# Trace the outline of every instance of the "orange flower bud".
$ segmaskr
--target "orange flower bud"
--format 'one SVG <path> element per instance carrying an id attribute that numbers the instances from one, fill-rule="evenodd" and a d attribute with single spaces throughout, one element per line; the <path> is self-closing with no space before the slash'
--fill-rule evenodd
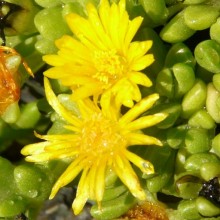
<path id="1" fill-rule="evenodd" d="M 4 113 L 7 107 L 11 104 L 19 100 L 20 98 L 20 76 L 18 70 L 20 64 L 22 63 L 25 68 L 29 74 L 33 76 L 33 74 L 31 70 L 28 66 L 26 62 L 22 59 L 19 53 L 13 49 L 5 46 L 0 46 L 0 115 Z"/>

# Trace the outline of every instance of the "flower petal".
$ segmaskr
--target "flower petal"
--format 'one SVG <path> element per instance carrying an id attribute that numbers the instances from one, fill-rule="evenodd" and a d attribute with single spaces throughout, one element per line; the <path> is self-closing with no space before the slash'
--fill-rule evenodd
<path id="1" fill-rule="evenodd" d="M 90 117 L 96 113 L 100 113 L 101 111 L 97 105 L 89 99 L 88 98 L 83 100 L 78 100 L 77 104 L 78 104 L 82 118 L 86 119 Z"/>
<path id="2" fill-rule="evenodd" d="M 119 80 L 111 89 L 113 93 L 114 95 L 115 93 L 115 100 L 116 106 L 119 106 L 123 104 L 125 106 L 130 108 L 133 107 L 133 100 L 136 101 L 140 101 L 141 97 L 141 94 L 139 89 L 137 85 L 130 81 L 126 78 Z"/>
<path id="3" fill-rule="evenodd" d="M 107 0 L 101 0 L 100 6 L 99 9 L 99 14 L 101 21 L 106 33 L 109 34 L 108 23 L 109 25 L 109 14 L 110 8 L 109 1 Z"/>
<path id="4" fill-rule="evenodd" d="M 60 59 L 60 56 L 52 54 L 50 55 L 45 55 L 42 57 L 43 61 L 44 61 L 50 65 L 53 66 L 61 66 L 65 64 L 66 62 L 66 60 Z"/>
<path id="5" fill-rule="evenodd" d="M 90 85 L 85 85 L 80 87 L 73 91 L 72 98 L 74 100 L 78 100 L 90 97 L 91 96 L 96 94 L 100 94 L 102 90 L 103 89 L 96 85 L 99 85 L 97 84 L 94 84 Z"/>
<path id="6" fill-rule="evenodd" d="M 78 185 L 76 197 L 72 205 L 73 210 L 75 215 L 77 215 L 81 212 L 89 197 L 89 185 L 90 187 L 88 176 L 88 168 L 85 168 L 83 171 L 83 172 Z"/>
<path id="7" fill-rule="evenodd" d="M 154 168 L 152 164 L 148 161 L 145 160 L 133 153 L 126 150 L 124 154 L 126 155 L 127 159 L 137 166 L 143 173 L 148 174 L 153 174 L 154 172 Z"/>
<path id="8" fill-rule="evenodd" d="M 128 48 L 130 43 L 138 30 L 143 20 L 143 18 L 139 16 L 139 17 L 134 18 L 132 21 L 130 21 L 127 32 L 125 37 L 124 44 L 124 49 L 125 47 L 127 51 Z"/>
<path id="9" fill-rule="evenodd" d="M 126 140 L 127 139 L 130 146 L 135 145 L 155 145 L 162 146 L 162 142 L 156 138 L 151 136 L 145 135 L 147 134 L 137 133 L 128 133 L 124 136 L 126 136 Z"/>
<path id="10" fill-rule="evenodd" d="M 141 114 L 151 108 L 155 102 L 159 99 L 159 95 L 155 93 L 153 94 L 148 96 L 143 99 L 139 102 L 125 114 L 119 119 L 119 123 L 124 126 L 126 126 L 126 124 L 132 121 L 136 118 Z"/>
<path id="11" fill-rule="evenodd" d="M 94 30 L 99 38 L 99 40 L 103 42 L 104 45 L 106 45 L 106 50 L 109 49 L 110 49 L 115 45 L 113 45 L 111 40 L 108 34 L 106 34 L 104 27 L 101 21 L 97 10 L 93 4 L 88 4 L 87 7 L 89 21 L 93 27 Z"/>
<path id="12" fill-rule="evenodd" d="M 152 54 L 148 54 L 146 55 L 141 57 L 135 60 L 136 61 L 132 63 L 130 67 L 131 69 L 135 71 L 139 71 L 145 69 L 146 67 L 151 65 L 154 61 L 154 56 Z"/>
<path id="13" fill-rule="evenodd" d="M 83 74 L 80 75 L 80 71 L 79 70 L 79 75 L 71 74 L 74 75 L 70 78 L 71 77 L 62 78 L 60 79 L 63 84 L 63 85 L 68 86 L 76 85 L 77 86 L 81 85 L 86 86 L 92 87 L 91 86 L 91 84 L 94 84 L 94 87 L 97 87 L 97 81 L 88 76 L 83 76 Z"/>
<path id="14" fill-rule="evenodd" d="M 123 6 L 119 8 L 120 12 L 120 28 L 118 30 L 118 36 L 120 45 L 120 49 L 119 52 L 123 54 L 125 56 L 127 56 L 129 52 L 128 53 L 127 48 L 124 47 L 124 43 L 126 35 L 129 25 L 129 23 L 130 23 L 128 14 L 124 7 L 125 6 Z M 120 4 L 121 5 L 125 4 L 125 3 L 125 1 L 120 1 L 119 5 Z M 124 2 L 123 4 L 122 2 L 123 2 Z"/>
<path id="15" fill-rule="evenodd" d="M 56 159 L 59 159 L 70 158 L 74 156 L 78 153 L 78 150 L 73 151 L 75 150 L 68 148 L 63 148 L 59 150 L 50 151 L 46 152 L 43 152 L 39 154 L 32 154 L 31 156 L 27 156 L 26 159 L 26 161 L 33 162 L 37 162 L 39 163 L 48 161 Z"/>
<path id="16" fill-rule="evenodd" d="M 145 200 L 146 199 L 146 195 L 144 191 L 140 185 L 140 183 L 136 174 L 135 173 L 128 160 L 121 155 L 116 155 L 115 158 L 116 156 L 114 163 L 114 170 L 121 180 L 128 188 L 130 191 L 134 196 L 135 197 L 141 200 Z"/>
<path id="17" fill-rule="evenodd" d="M 48 135 L 41 135 L 36 132 L 34 132 L 35 136 L 41 139 L 49 141 L 53 143 L 53 142 L 62 141 L 70 140 L 73 141 L 77 139 L 78 135 L 70 134 L 64 134 L 60 135 L 62 134 L 58 135 L 60 134 Z"/>
<path id="18" fill-rule="evenodd" d="M 92 200 L 96 200 L 96 194 L 95 196 L 96 190 L 96 179 L 97 171 L 99 167 L 98 166 L 98 161 L 96 161 L 98 160 L 94 161 L 91 165 L 88 175 L 89 183 L 89 198 Z"/>
<path id="19" fill-rule="evenodd" d="M 167 117 L 167 114 L 163 113 L 156 113 L 158 114 L 144 116 L 137 119 L 131 122 L 126 125 L 126 129 L 130 131 L 137 130 L 141 130 L 141 129 L 150 127 L 157 124 L 162 121 Z"/>
<path id="20" fill-rule="evenodd" d="M 107 163 L 105 163 L 109 160 L 105 157 L 107 156 L 103 156 L 100 161 L 98 165 L 99 165 L 99 168 L 97 169 L 96 178 L 96 183 L 94 187 L 95 187 L 95 193 L 97 202 L 101 202 L 103 198 L 105 187 L 105 174 Z"/>
<path id="21" fill-rule="evenodd" d="M 68 24 L 71 30 L 80 41 L 87 47 L 92 50 L 96 49 L 105 50 L 106 48 L 106 47 L 99 39 L 96 33 L 91 25 L 88 20 L 76 14 L 72 13 L 71 13 L 66 16 L 67 25 Z"/>
<path id="22" fill-rule="evenodd" d="M 68 122 L 73 124 L 74 125 L 79 126 L 81 122 L 80 121 L 77 117 L 72 114 L 62 106 L 57 98 L 53 92 L 50 85 L 49 81 L 45 76 L 44 81 L 44 83 L 46 95 L 47 99 L 49 103 L 60 116 L 64 118 Z"/>
<path id="23" fill-rule="evenodd" d="M 121 24 L 118 22 L 120 22 L 119 18 L 120 20 L 119 13 L 119 9 L 118 7 L 114 2 L 111 6 L 109 16 L 109 25 L 108 23 L 109 30 L 109 34 L 113 43 L 115 48 L 119 49 L 120 48 L 120 44 L 118 36 L 118 31 Z"/>
<path id="24" fill-rule="evenodd" d="M 130 79 L 133 83 L 141 85 L 148 87 L 152 86 L 152 83 L 150 79 L 144 74 L 140 72 L 129 72 L 128 75 L 129 81 Z"/>
<path id="25" fill-rule="evenodd" d="M 120 112 L 120 108 L 115 107 L 115 103 L 112 100 L 112 91 L 110 90 L 105 92 L 104 92 L 101 97 L 100 101 L 100 105 L 102 110 L 103 115 L 108 118 L 114 121 L 117 121 L 120 114 L 121 114 Z"/>
<path id="26" fill-rule="evenodd" d="M 52 144 L 48 141 L 44 141 L 46 142 L 42 142 L 26 145 L 26 146 L 22 148 L 21 153 L 22 154 L 26 156 L 27 155 L 35 154 L 39 154 L 43 152 L 44 152 L 44 148 L 47 146 L 49 146 Z"/>
<path id="27" fill-rule="evenodd" d="M 152 47 L 152 41 L 148 40 L 147 41 L 137 42 L 137 41 L 130 43 L 128 50 L 128 54 L 127 58 L 129 63 L 134 62 L 138 59 L 146 54 L 148 50 Z"/>
<path id="28" fill-rule="evenodd" d="M 64 48 L 70 50 L 74 56 L 70 57 L 73 58 L 76 56 L 84 60 L 90 60 L 91 57 L 90 56 L 89 49 L 80 42 L 72 37 L 67 35 L 65 35 L 55 41 L 56 46 L 60 49 Z"/>
<path id="29" fill-rule="evenodd" d="M 72 181 L 84 168 L 85 156 L 79 156 L 70 164 L 64 172 L 59 178 L 54 185 L 51 192 L 50 199 L 52 199 L 57 193 L 60 188 L 66 185 Z"/>

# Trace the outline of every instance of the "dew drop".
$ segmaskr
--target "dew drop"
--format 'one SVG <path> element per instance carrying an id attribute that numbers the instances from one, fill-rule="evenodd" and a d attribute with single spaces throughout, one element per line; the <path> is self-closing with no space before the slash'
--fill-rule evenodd
<path id="1" fill-rule="evenodd" d="M 38 191 L 34 189 L 32 190 L 30 190 L 28 191 L 29 195 L 30 198 L 34 198 L 38 196 Z"/>
<path id="2" fill-rule="evenodd" d="M 21 201 L 22 200 L 23 200 L 22 196 L 18 196 L 17 199 Z"/>
<path id="3" fill-rule="evenodd" d="M 10 200 L 9 203 L 10 205 L 14 205 L 16 203 L 12 200 Z"/>
<path id="4" fill-rule="evenodd" d="M 147 169 L 150 168 L 149 164 L 145 162 L 142 163 L 143 168 Z"/>

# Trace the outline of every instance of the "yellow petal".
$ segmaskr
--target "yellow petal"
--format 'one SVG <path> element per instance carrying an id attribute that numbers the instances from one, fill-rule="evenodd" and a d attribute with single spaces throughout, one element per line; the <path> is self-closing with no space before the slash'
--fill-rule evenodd
<path id="1" fill-rule="evenodd" d="M 130 21 L 129 25 L 125 38 L 124 43 L 124 47 L 127 48 L 138 30 L 143 20 L 143 18 L 141 17 L 137 17 L 135 18 L 131 21 Z"/>
<path id="2" fill-rule="evenodd" d="M 105 187 L 105 174 L 107 163 L 106 164 L 107 159 L 106 156 L 103 156 L 100 161 L 99 164 L 99 166 L 97 170 L 96 177 L 96 183 L 94 187 L 95 187 L 95 191 L 96 199 L 98 202 L 101 202 L 103 198 Z"/>
<path id="3" fill-rule="evenodd" d="M 59 79 L 61 77 L 66 77 L 67 75 L 67 78 L 69 74 L 65 72 L 63 72 L 63 66 L 61 67 L 53 67 L 49 69 L 47 69 L 44 73 L 43 72 L 44 76 L 49 77 L 53 79 Z"/>
<path id="4" fill-rule="evenodd" d="M 76 14 L 72 13 L 71 13 L 66 16 L 66 20 L 70 28 L 77 38 L 79 38 L 82 43 L 87 47 L 92 50 L 98 48 L 101 50 L 105 50 L 106 48 L 104 44 L 100 41 L 96 33 L 91 25 L 88 20 Z"/>
<path id="5" fill-rule="evenodd" d="M 115 99 L 116 105 L 117 106 L 119 106 L 121 104 L 125 105 L 125 106 L 130 108 L 133 107 L 133 100 L 136 101 L 140 101 L 141 97 L 141 94 L 137 84 L 133 83 L 129 80 L 126 78 L 119 80 L 111 89 L 116 95 Z"/>
<path id="6" fill-rule="evenodd" d="M 138 41 L 134 42 L 131 42 L 129 46 L 127 58 L 129 63 L 134 62 L 139 58 L 145 55 L 148 50 L 152 47 L 152 41 L 148 40 L 149 41 L 136 42 Z"/>
<path id="7" fill-rule="evenodd" d="M 97 10 L 93 4 L 88 4 L 87 7 L 89 21 L 93 27 L 94 30 L 99 38 L 100 41 L 102 41 L 103 45 L 106 45 L 106 50 L 109 49 L 111 49 L 113 46 L 112 42 L 110 38 L 106 33 L 103 25 L 98 14 Z"/>
<path id="8" fill-rule="evenodd" d="M 94 161 L 91 165 L 88 175 L 89 183 L 89 198 L 92 200 L 96 200 L 96 194 L 95 196 L 96 190 L 96 183 L 97 185 L 96 181 L 97 169 L 99 169 L 98 165 L 98 161 L 96 161 L 98 160 Z"/>
<path id="9" fill-rule="evenodd" d="M 80 111 L 80 113 L 83 119 L 87 119 L 90 118 L 97 113 L 100 113 L 101 111 L 98 106 L 97 106 L 88 98 L 83 100 L 78 100 L 77 104 L 78 104 Z"/>
<path id="10" fill-rule="evenodd" d="M 121 180 L 128 188 L 133 195 L 135 197 L 141 200 L 145 200 L 146 199 L 146 195 L 144 191 L 140 185 L 140 183 L 136 174 L 132 168 L 128 160 L 123 158 L 122 156 L 116 155 L 116 157 L 114 163 L 114 170 Z"/>
<path id="11" fill-rule="evenodd" d="M 151 80 L 147 77 L 148 76 L 140 72 L 131 72 L 129 73 L 128 74 L 129 81 L 130 79 L 133 83 L 141 85 L 148 87 L 152 86 L 152 84 Z"/>
<path id="12" fill-rule="evenodd" d="M 53 92 L 50 85 L 49 81 L 45 76 L 44 81 L 44 83 L 46 95 L 47 99 L 49 103 L 60 116 L 64 118 L 67 122 L 71 123 L 76 126 L 79 126 L 81 123 L 81 121 L 75 116 L 70 112 L 68 111 L 62 106 L 57 98 Z"/>
<path id="13" fill-rule="evenodd" d="M 130 68 L 135 71 L 140 71 L 144 69 L 148 66 L 152 64 L 154 61 L 154 56 L 152 54 L 148 54 L 146 55 L 141 57 L 137 59 L 131 64 Z"/>
<path id="14" fill-rule="evenodd" d="M 110 119 L 114 121 L 117 121 L 120 113 L 120 108 L 115 108 L 115 106 L 112 100 L 112 92 L 113 91 L 109 90 L 105 92 L 101 95 L 100 103 L 101 109 L 102 107 L 102 112 L 105 117 Z"/>
<path id="15" fill-rule="evenodd" d="M 120 0 L 119 4 L 118 5 L 119 9 L 119 13 L 120 21 L 119 19 L 120 28 L 118 29 L 118 33 L 119 43 L 121 50 L 120 52 L 125 52 L 122 54 L 126 55 L 127 53 L 127 51 L 123 51 L 123 47 L 125 38 L 127 32 L 129 21 L 130 23 L 128 14 L 126 10 L 126 4 L 125 0 Z"/>
<path id="16" fill-rule="evenodd" d="M 129 161 L 130 161 L 138 167 L 143 173 L 148 174 L 153 174 L 154 172 L 154 168 L 152 164 L 148 161 L 145 160 L 133 153 L 126 150 L 125 153 L 126 156 Z"/>
<path id="17" fill-rule="evenodd" d="M 54 152 L 59 150 L 63 150 L 65 154 L 66 149 L 67 150 L 68 150 L 76 153 L 80 151 L 75 149 L 80 146 L 79 145 L 79 138 L 78 138 L 74 140 L 69 139 L 69 142 L 67 138 L 66 141 L 61 142 L 51 144 L 51 145 L 45 147 L 45 152 L 54 151 Z M 65 156 L 68 157 L 68 156 L 69 155 Z"/>
<path id="18" fill-rule="evenodd" d="M 118 4 L 119 9 L 119 13 L 120 17 L 123 15 L 126 10 L 126 1 L 124 0 L 120 0 Z"/>
<path id="19" fill-rule="evenodd" d="M 44 61 L 48 64 L 52 66 L 61 66 L 65 64 L 66 62 L 66 60 L 60 59 L 61 58 L 57 55 L 45 55 L 42 57 L 43 61 Z"/>
<path id="20" fill-rule="evenodd" d="M 158 114 L 144 116 L 137 119 L 131 122 L 126 125 L 126 129 L 128 129 L 130 131 L 137 130 L 141 130 L 141 129 L 150 127 L 157 124 L 162 121 L 167 117 L 167 114 L 161 113 L 156 113 Z"/>
<path id="21" fill-rule="evenodd" d="M 58 135 L 60 134 L 48 135 L 41 135 L 36 132 L 34 132 L 35 136 L 41 139 L 46 140 L 52 142 L 61 141 L 72 140 L 70 141 L 77 140 L 75 139 L 79 136 L 72 134 L 66 134 Z"/>
<path id="22" fill-rule="evenodd" d="M 102 91 L 102 88 L 100 88 L 100 84 L 97 83 L 97 84 L 88 85 L 82 86 L 78 88 L 75 90 L 74 91 L 71 97 L 73 101 L 74 100 L 78 100 L 82 99 L 87 98 L 93 95 L 100 95 Z"/>
<path id="23" fill-rule="evenodd" d="M 91 84 L 94 84 L 94 87 L 97 87 L 97 81 L 88 76 L 78 75 L 72 74 L 72 77 L 68 77 L 62 78 L 60 79 L 63 85 L 67 86 L 78 85 L 76 86 L 80 85 L 83 85 L 91 87 Z M 79 74 L 81 73 L 79 72 L 78 72 Z"/>
<path id="24" fill-rule="evenodd" d="M 118 36 L 118 30 L 120 29 L 120 25 L 123 25 L 118 22 L 120 22 L 119 17 L 120 19 L 119 14 L 119 9 L 118 7 L 114 2 L 111 6 L 110 10 L 109 19 L 109 34 L 113 43 L 115 47 L 115 48 L 119 49 L 120 48 L 120 44 Z"/>
<path id="25" fill-rule="evenodd" d="M 128 140 L 128 143 L 130 146 L 135 145 L 155 145 L 162 146 L 162 142 L 156 138 L 151 136 L 146 135 L 141 133 L 129 133 L 125 135 L 127 140 Z"/>
<path id="26" fill-rule="evenodd" d="M 56 194 L 59 190 L 60 188 L 66 185 L 72 181 L 84 168 L 85 157 L 80 157 L 80 156 L 74 160 L 67 168 L 64 172 L 59 178 L 54 185 L 51 192 L 50 199 L 52 199 Z"/>
<path id="27" fill-rule="evenodd" d="M 86 56 L 85 54 L 83 58 L 80 54 L 75 52 L 77 51 L 69 48 L 61 48 L 57 53 L 60 58 L 60 59 L 65 61 L 65 63 L 69 63 L 73 65 L 79 66 L 83 66 L 86 65 L 91 66 L 92 64 L 91 59 L 92 61 L 92 57 L 90 56 L 90 52 L 88 49 Z"/>
<path id="28" fill-rule="evenodd" d="M 109 29 L 108 31 L 109 23 L 109 14 L 110 8 L 109 1 L 107 0 L 101 0 L 100 6 L 99 9 L 99 14 L 101 21 L 106 33 L 109 34 Z"/>
<path id="29" fill-rule="evenodd" d="M 60 67 L 53 67 L 45 71 L 44 74 L 46 76 L 55 79 L 63 79 L 67 81 L 68 79 L 72 81 L 70 82 L 74 82 L 73 80 L 79 76 L 77 75 L 81 75 L 83 77 L 89 77 L 91 81 L 96 81 L 90 77 L 96 70 L 93 65 L 77 65 L 71 62 L 69 63 L 62 64 L 64 65 Z M 76 84 L 78 83 L 73 83 Z"/>
<path id="30" fill-rule="evenodd" d="M 74 55 L 75 56 L 79 57 L 84 60 L 86 59 L 87 60 L 92 57 L 90 57 L 89 49 L 85 46 L 79 41 L 70 36 L 66 35 L 65 35 L 55 41 L 56 46 L 60 49 L 64 48 L 70 50 Z M 74 58 L 73 56 L 70 58 Z"/>
<path id="31" fill-rule="evenodd" d="M 64 147 L 60 150 L 55 150 L 47 152 L 43 152 L 39 154 L 34 154 L 26 157 L 26 160 L 30 162 L 37 162 L 39 163 L 49 161 L 55 159 L 57 159 L 70 158 L 74 156 L 78 153 L 78 149 L 77 151 L 72 150 L 74 149 L 66 148 L 63 146 Z"/>
<path id="32" fill-rule="evenodd" d="M 22 147 L 21 154 L 25 155 L 38 154 L 42 152 L 44 152 L 44 148 L 47 146 L 50 146 L 51 144 L 50 142 L 46 141 L 44 142 L 37 143 L 26 145 L 23 149 Z"/>
<path id="33" fill-rule="evenodd" d="M 83 172 L 78 185 L 76 197 L 72 205 L 73 210 L 75 215 L 78 215 L 82 210 L 86 203 L 89 198 L 89 185 L 88 172 L 88 168 L 85 168 L 83 171 Z"/>
<path id="34" fill-rule="evenodd" d="M 159 95 L 155 93 L 153 94 L 148 96 L 143 99 L 132 108 L 125 114 L 119 119 L 119 123 L 122 125 L 126 126 L 126 124 L 132 121 L 136 118 L 141 114 L 152 107 L 155 102 L 159 99 Z"/>

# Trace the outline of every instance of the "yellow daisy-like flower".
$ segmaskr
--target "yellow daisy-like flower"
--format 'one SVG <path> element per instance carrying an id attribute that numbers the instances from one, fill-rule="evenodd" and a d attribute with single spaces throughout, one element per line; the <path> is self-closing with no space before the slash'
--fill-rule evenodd
<path id="1" fill-rule="evenodd" d="M 87 19 L 74 13 L 68 14 L 66 20 L 75 37 L 65 35 L 55 42 L 59 50 L 57 54 L 43 56 L 43 60 L 53 67 L 46 71 L 44 75 L 50 78 L 59 79 L 63 85 L 70 87 L 74 90 L 73 97 L 77 99 L 93 96 L 97 99 L 101 93 L 103 96 L 101 102 L 110 102 L 110 97 L 114 96 L 117 102 L 129 107 L 133 107 L 133 100 L 140 101 L 141 94 L 137 85 L 148 87 L 153 84 L 146 75 L 140 72 L 155 61 L 152 54 L 146 54 L 152 45 L 152 41 L 131 42 L 139 28 L 143 19 L 142 17 L 137 17 L 130 21 L 126 8 L 125 0 L 120 0 L 119 4 L 113 3 L 111 6 L 107 0 L 101 0 L 98 11 L 94 5 L 89 3 L 87 6 Z"/>
<path id="2" fill-rule="evenodd" d="M 150 162 L 143 159 L 137 155 L 129 151 L 128 147 L 132 145 L 162 145 L 161 141 L 151 136 L 149 136 L 141 132 L 141 129 L 155 125 L 165 119 L 167 115 L 163 113 L 138 117 L 152 106 L 159 98 L 158 94 L 153 94 L 143 99 L 121 116 L 120 110 L 113 106 L 107 111 L 103 110 L 101 105 L 100 107 L 94 102 L 89 99 L 79 100 L 77 104 L 81 115 L 78 117 L 64 107 L 58 100 L 51 88 L 48 79 L 45 77 L 45 89 L 48 102 L 53 108 L 68 124 L 64 127 L 73 133 L 58 135 L 43 135 L 35 134 L 45 141 L 25 146 L 22 150 L 22 154 L 27 156 L 26 160 L 32 162 L 42 162 L 54 159 L 70 158 L 72 161 L 68 167 L 56 182 L 52 190 L 50 198 L 53 198 L 60 188 L 71 182 L 77 175 L 81 173 L 81 177 L 78 185 L 77 194 L 72 206 L 75 214 L 79 214 L 88 199 L 94 200 L 101 204 L 105 187 L 105 177 L 106 169 L 113 169 L 114 171 L 134 196 L 141 200 L 145 200 L 146 196 L 144 191 L 141 187 L 139 180 L 131 165 L 131 162 L 138 167 L 144 174 L 150 174 L 154 172 L 153 166 Z"/>

